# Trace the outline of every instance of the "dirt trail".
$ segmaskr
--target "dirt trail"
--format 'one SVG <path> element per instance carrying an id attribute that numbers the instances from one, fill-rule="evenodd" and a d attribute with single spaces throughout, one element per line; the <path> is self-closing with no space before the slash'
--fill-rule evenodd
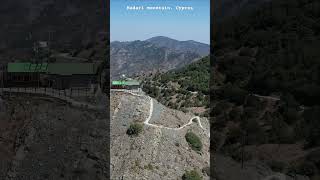
<path id="1" fill-rule="evenodd" d="M 145 125 L 150 126 L 156 128 L 160 128 L 172 130 L 177 131 L 181 130 L 186 127 L 190 125 L 194 122 L 196 121 L 196 122 L 202 130 L 207 131 L 203 126 L 202 126 L 200 117 L 199 116 L 195 116 L 190 119 L 189 122 L 178 128 L 167 127 L 162 125 L 158 125 L 149 123 L 149 122 L 151 119 L 153 113 L 153 109 L 154 105 L 153 100 L 151 97 L 145 95 L 139 94 L 134 93 L 133 91 L 123 90 L 118 90 L 116 91 L 120 91 L 128 93 L 134 96 L 143 97 L 145 97 L 149 99 L 150 105 L 149 112 L 148 116 L 144 122 Z M 210 137 L 210 133 L 207 133 L 208 137 Z"/>
<path id="2" fill-rule="evenodd" d="M 60 93 L 56 93 L 52 90 L 51 89 L 37 88 L 36 90 L 33 88 L 29 88 L 25 89 L 21 88 L 1 88 L 2 93 L 3 92 L 14 93 L 22 93 L 35 94 L 44 95 L 62 100 L 63 100 L 69 103 L 74 106 L 79 107 L 83 107 L 89 109 L 98 110 L 102 110 L 106 108 L 106 107 L 95 105 L 85 102 L 81 102 L 66 96 L 61 96 Z"/>

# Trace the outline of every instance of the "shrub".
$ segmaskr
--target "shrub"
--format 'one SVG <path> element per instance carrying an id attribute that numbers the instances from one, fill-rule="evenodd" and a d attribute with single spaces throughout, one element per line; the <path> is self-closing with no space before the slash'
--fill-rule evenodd
<path id="1" fill-rule="evenodd" d="M 242 47 L 239 52 L 239 56 L 247 56 L 251 57 L 254 56 L 254 50 L 251 49 L 246 47 Z"/>
<path id="2" fill-rule="evenodd" d="M 227 153 L 228 152 L 232 158 L 233 159 L 238 162 L 245 162 L 253 159 L 253 155 L 248 151 L 245 150 L 243 146 L 241 147 L 237 145 L 233 145 L 225 147 Z"/>
<path id="3" fill-rule="evenodd" d="M 197 151 L 201 151 L 202 147 L 202 143 L 200 139 L 197 135 L 192 132 L 188 132 L 185 136 L 186 140 L 189 144 L 193 150 Z"/>
<path id="4" fill-rule="evenodd" d="M 281 172 L 283 171 L 285 167 L 285 163 L 278 161 L 273 160 L 268 163 L 268 164 L 273 171 L 277 172 Z"/>
<path id="5" fill-rule="evenodd" d="M 315 164 L 313 162 L 303 161 L 304 162 L 300 162 L 297 164 L 291 164 L 288 168 L 288 174 L 299 174 L 309 176 L 309 177 L 315 175 L 316 171 L 317 173 L 317 168 Z"/>
<path id="6" fill-rule="evenodd" d="M 284 111 L 284 116 L 285 120 L 288 124 L 292 124 L 296 122 L 299 118 L 299 113 L 296 108 L 287 108 L 285 112 Z"/>
<path id="7" fill-rule="evenodd" d="M 222 102 L 218 102 L 213 110 L 214 115 L 217 116 L 224 113 L 225 112 L 232 106 L 232 104 L 226 101 L 220 101 Z"/>
<path id="8" fill-rule="evenodd" d="M 211 167 L 207 166 L 203 168 L 202 169 L 202 173 L 210 177 L 210 168 Z"/>
<path id="9" fill-rule="evenodd" d="M 134 123 L 132 124 L 131 124 L 127 131 L 127 134 L 130 136 L 138 136 L 143 130 L 143 125 L 139 123 Z"/>
<path id="10" fill-rule="evenodd" d="M 242 142 L 241 141 L 245 135 L 242 129 L 239 127 L 235 125 L 230 127 L 229 126 L 229 130 L 227 134 L 226 141 L 225 143 L 228 144 L 233 144 L 238 142 Z"/>
<path id="11" fill-rule="evenodd" d="M 220 99 L 227 99 L 239 105 L 243 104 L 244 101 L 246 96 L 249 93 L 246 90 L 239 87 L 235 85 L 229 84 L 228 84 L 224 86 L 219 90 L 217 92 L 218 96 L 219 94 Z"/>
<path id="12" fill-rule="evenodd" d="M 265 143 L 266 139 L 266 136 L 264 131 L 260 125 L 259 124 L 257 120 L 258 119 L 243 119 L 243 121 L 241 121 L 241 129 L 243 129 L 245 131 L 246 135 L 246 144 L 252 145 L 253 144 Z"/>
<path id="13" fill-rule="evenodd" d="M 246 103 L 245 105 L 249 107 L 259 107 L 261 103 L 258 97 L 252 95 L 248 95 L 250 96 L 247 96 Z"/>
<path id="14" fill-rule="evenodd" d="M 152 171 L 154 169 L 152 165 L 149 163 L 149 164 L 144 166 L 144 169 L 147 169 Z"/>
<path id="15" fill-rule="evenodd" d="M 317 169 L 316 165 L 314 163 L 305 161 L 306 162 L 304 162 L 298 166 L 298 174 L 300 174 L 304 175 L 309 176 L 309 177 L 314 175 L 316 173 Z"/>
<path id="16" fill-rule="evenodd" d="M 190 171 L 186 171 L 184 175 L 182 177 L 183 180 L 202 180 L 202 178 L 196 170 L 192 170 Z"/>
<path id="17" fill-rule="evenodd" d="M 229 120 L 234 121 L 240 121 L 242 113 L 240 109 L 240 108 L 235 107 L 233 108 L 232 109 L 229 113 L 228 116 L 229 114 Z"/>

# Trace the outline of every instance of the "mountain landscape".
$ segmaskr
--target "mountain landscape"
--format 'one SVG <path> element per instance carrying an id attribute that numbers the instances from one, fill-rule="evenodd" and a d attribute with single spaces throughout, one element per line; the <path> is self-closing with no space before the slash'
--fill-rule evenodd
<path id="1" fill-rule="evenodd" d="M 210 165 L 211 169 L 211 178 L 218 180 L 234 180 L 279 179 L 312 180 L 319 179 L 319 139 L 318 135 L 319 97 L 319 51 L 316 50 L 319 43 L 319 30 L 318 21 L 320 4 L 316 1 L 294 0 L 296 1 L 283 0 L 281 1 L 263 1 L 263 3 L 247 1 L 243 1 L 243 8 L 236 8 L 237 16 L 233 16 L 234 11 L 225 6 L 227 14 L 217 22 L 214 37 L 214 54 L 209 62 L 209 57 L 202 58 L 185 66 L 164 72 L 160 72 L 144 78 L 144 91 L 159 102 L 172 109 L 188 113 L 195 113 L 203 117 L 208 115 L 200 108 L 208 109 L 204 100 L 208 98 L 206 94 L 210 91 L 210 105 L 212 109 L 210 117 L 212 131 L 211 144 L 213 159 Z M 210 74 L 211 84 L 210 88 L 207 86 Z M 230 5 L 238 5 L 232 1 Z"/>
<path id="2" fill-rule="evenodd" d="M 144 41 L 122 42 L 111 42 L 111 71 L 112 79 L 120 75 L 114 72 L 130 75 L 142 83 L 142 91 L 131 91 L 111 89 L 110 99 L 111 129 L 111 179 L 117 179 L 194 179 L 210 179 L 210 160 L 209 141 L 210 137 L 208 116 L 209 112 L 208 92 L 209 82 L 209 60 L 208 56 L 209 46 L 205 44 L 192 41 L 179 41 L 165 37 L 155 37 Z M 143 74 L 137 74 L 140 70 Z M 192 83 L 188 87 L 188 81 Z"/>
<path id="3" fill-rule="evenodd" d="M 31 0 L 27 1 L 21 0 L 3 0 L 0 9 L 0 20 L 2 24 L 0 31 L 1 42 L 0 47 L 1 56 L 0 54 L 1 61 L 7 61 L 14 58 L 23 59 L 30 59 L 33 55 L 33 46 L 35 42 L 42 41 L 46 41 L 50 42 L 50 47 L 55 50 L 69 52 L 73 50 L 81 49 L 81 47 L 93 42 L 99 33 L 107 30 L 106 26 L 105 5 L 104 1 L 95 0 L 97 1 L 70 0 L 66 1 L 52 0 Z"/>
<path id="4" fill-rule="evenodd" d="M 143 79 L 143 90 L 147 93 L 152 97 L 156 99 L 163 104 L 171 108 L 186 112 L 192 112 L 198 115 L 209 117 L 209 99 L 210 65 L 210 60 L 209 55 L 197 61 L 178 69 L 171 70 L 167 72 L 163 73 L 157 73 L 151 76 L 145 77 Z"/>
<path id="5" fill-rule="evenodd" d="M 214 54 L 211 59 L 203 57 L 184 65 L 140 77 L 143 81 L 143 91 L 151 98 L 154 103 L 164 107 L 155 108 L 153 113 L 158 113 L 155 109 L 168 110 L 178 113 L 177 118 L 189 114 L 205 119 L 209 115 L 212 130 L 210 146 L 213 158 L 210 176 L 216 180 L 268 180 L 272 179 L 307 180 L 319 180 L 319 115 L 319 52 L 317 48 L 319 44 L 319 15 L 320 2 L 313 0 L 271 0 L 269 1 L 224 1 L 225 5 L 216 7 L 227 13 L 219 17 L 214 32 Z M 140 120 L 143 125 L 143 132 L 133 141 L 141 145 L 131 149 L 131 157 L 137 157 L 137 150 L 144 142 L 149 143 L 145 136 L 151 128 L 150 124 Z M 177 42 L 171 41 L 164 42 L 163 37 L 148 40 L 156 43 L 156 47 L 169 47 L 178 51 L 189 48 L 175 48 Z M 167 128 L 172 123 L 179 127 L 178 119 L 164 116 L 158 121 L 151 118 L 152 125 L 159 123 Z M 139 167 L 152 167 L 147 163 L 154 162 L 159 165 L 160 159 L 151 161 L 147 158 L 142 158 L 144 166 L 137 163 Z M 193 129 L 193 124 L 190 129 L 200 137 L 201 142 L 205 142 L 206 138 L 201 136 L 199 131 Z M 158 131 L 167 142 L 167 131 L 163 129 Z M 175 177 L 180 176 L 184 172 L 179 168 Z M 146 177 L 152 177 L 148 172 L 140 171 Z M 205 174 L 199 173 L 199 169 L 195 169 L 202 178 L 206 178 Z M 192 165 L 202 160 L 193 158 Z M 205 101 L 210 93 L 210 105 Z M 131 126 L 126 122 L 123 131 Z M 144 155 L 147 151 L 142 148 L 140 152 Z M 211 79 L 210 87 L 204 85 Z M 198 167 L 205 167 L 202 162 Z M 137 112 L 145 112 L 144 109 Z M 159 157 L 163 157 L 159 151 Z M 211 68 L 206 65 L 211 64 Z"/>
<path id="6" fill-rule="evenodd" d="M 151 43 L 158 47 L 162 47 L 166 48 L 179 52 L 191 52 L 201 55 L 199 56 L 204 56 L 208 55 L 209 49 L 210 51 L 210 46 L 207 44 L 202 43 L 191 40 L 185 41 L 180 41 L 172 39 L 167 37 L 162 36 L 158 36 L 146 40 L 146 41 Z"/>
<path id="7" fill-rule="evenodd" d="M 138 40 L 129 42 L 120 42 L 116 41 L 111 43 L 110 48 L 110 60 L 111 78 L 118 78 L 121 74 L 125 74 L 128 76 L 140 76 L 148 74 L 158 72 L 156 71 L 164 72 L 173 69 L 177 68 L 182 67 L 195 61 L 199 59 L 205 55 L 209 55 L 209 45 L 193 41 L 179 41 L 165 37 L 159 36 L 143 41 Z"/>
<path id="8" fill-rule="evenodd" d="M 4 92 L 1 86 L 0 99 L 0 179 L 20 180 L 67 179 L 98 179 L 103 180 L 108 179 L 109 171 L 108 167 L 109 159 L 107 141 L 109 134 L 108 126 L 109 118 L 107 109 L 109 102 L 106 94 L 96 90 L 95 96 L 70 98 L 69 102 L 64 98 L 34 93 L 23 93 L 19 92 L 13 93 Z M 102 76 L 103 90 L 107 91 L 109 87 L 108 58 L 107 50 L 109 42 L 109 35 L 106 31 L 105 1 L 70 0 L 2 0 L 0 8 L 0 19 L 1 23 L 0 34 L 0 53 L 1 77 L 8 62 L 46 62 L 75 63 L 102 62 L 99 72 Z M 48 46 L 42 49 L 36 46 L 40 42 Z M 100 108 L 89 108 L 82 103 L 90 104 Z"/>
<path id="9" fill-rule="evenodd" d="M 257 8 L 247 9 L 245 13 L 241 13 L 237 16 L 226 18 L 217 23 L 214 38 L 214 58 L 212 62 L 211 87 L 212 127 L 214 131 L 212 142 L 215 158 L 213 164 L 214 178 L 220 180 L 226 179 L 230 180 L 249 179 L 271 179 L 272 175 L 276 175 L 278 179 L 291 179 L 312 180 L 319 179 L 319 110 L 319 60 L 320 55 L 318 50 L 319 42 L 319 2 L 315 0 L 276 0 L 260 4 Z"/>
<path id="10" fill-rule="evenodd" d="M 320 56 L 318 48 L 320 44 L 320 3 L 316 0 L 220 0 L 215 2 L 217 24 L 214 30 L 214 54 L 209 56 L 209 45 L 194 41 L 180 41 L 161 36 L 151 38 L 143 41 L 111 42 L 110 53 L 110 61 L 103 61 L 104 90 L 109 87 L 109 64 L 111 79 L 118 79 L 122 73 L 141 81 L 143 91 L 111 90 L 110 97 L 100 92 L 95 94 L 90 100 L 105 108 L 98 110 L 75 106 L 61 99 L 17 93 L 1 94 L 0 103 L 0 179 L 107 179 L 109 173 L 108 164 L 108 157 L 110 153 L 111 179 L 138 179 L 249 180 L 269 180 L 273 179 L 304 180 L 320 180 L 320 103 Z M 50 39 L 50 52 L 43 57 L 56 61 L 93 62 L 106 60 L 109 55 L 105 50 L 109 41 L 108 33 L 104 32 L 103 21 L 104 7 L 98 2 L 76 0 L 62 1 L 46 0 L 14 1 L 4 0 L 0 9 L 0 18 L 4 24 L 0 31 L 0 57 L 1 63 L 16 60 L 33 58 L 32 46 L 34 42 Z M 108 123 L 108 105 L 110 105 L 110 127 Z M 106 143 L 110 134 L 110 151 Z M 211 154 L 213 161 L 209 163 Z"/>
<path id="11" fill-rule="evenodd" d="M 111 117 L 111 163 L 111 179 L 171 179 L 192 178 L 209 180 L 209 162 L 210 158 L 209 145 L 209 122 L 207 118 L 203 117 L 199 118 L 191 113 L 186 113 L 169 108 L 158 102 L 154 99 L 143 93 L 134 93 L 111 91 L 110 102 L 111 107 L 110 111 Z"/>

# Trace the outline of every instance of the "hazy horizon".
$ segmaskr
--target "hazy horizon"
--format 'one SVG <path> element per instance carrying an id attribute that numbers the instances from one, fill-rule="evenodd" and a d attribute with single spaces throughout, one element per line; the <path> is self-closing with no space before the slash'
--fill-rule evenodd
<path id="1" fill-rule="evenodd" d="M 111 42 L 118 41 L 122 42 L 126 41 L 143 40 L 158 36 L 164 36 L 181 41 L 192 40 L 203 43 L 208 44 L 210 43 L 210 0 L 154 0 L 150 1 L 136 0 L 110 0 L 110 38 Z M 150 7 L 168 7 L 172 10 L 148 10 L 145 8 Z M 128 10 L 128 7 L 144 7 L 144 10 Z M 177 10 L 177 7 L 191 7 L 193 10 Z"/>
<path id="2" fill-rule="evenodd" d="M 172 38 L 173 37 L 163 36 L 152 36 L 154 37 L 150 37 L 145 39 L 141 39 L 127 40 L 120 41 L 118 40 L 112 40 L 110 41 L 111 43 L 116 42 L 125 42 L 140 41 L 145 41 L 152 38 L 159 37 L 164 37 L 175 40 L 180 41 L 195 41 L 199 43 L 204 43 L 202 44 L 210 45 L 210 40 L 209 43 L 197 41 L 192 39 L 188 39 L 184 40 Z"/>

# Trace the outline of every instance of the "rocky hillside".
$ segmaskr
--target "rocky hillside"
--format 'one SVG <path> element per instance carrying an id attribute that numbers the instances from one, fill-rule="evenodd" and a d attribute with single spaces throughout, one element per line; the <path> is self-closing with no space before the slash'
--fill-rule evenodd
<path id="1" fill-rule="evenodd" d="M 0 157 L 1 161 L 0 172 L 0 179 L 21 180 L 34 179 L 32 180 L 55 179 L 95 179 L 104 180 L 107 178 L 108 170 L 107 165 L 108 163 L 106 147 L 107 130 L 107 113 L 103 112 L 76 108 L 70 106 L 64 102 L 52 98 L 25 96 L 2 96 L 0 108 L 0 125 Z"/>
<path id="2" fill-rule="evenodd" d="M 209 171 L 209 125 L 207 119 L 201 117 L 201 123 L 204 129 L 203 130 L 195 120 L 191 121 L 190 125 L 184 127 L 183 125 L 188 123 L 194 115 L 181 112 L 166 107 L 153 100 L 153 109 L 149 124 L 144 123 L 149 116 L 150 106 L 150 99 L 145 96 L 139 97 L 125 93 L 113 92 L 111 95 L 111 176 L 112 179 L 151 179 L 181 179 L 182 176 L 188 176 L 188 171 L 196 171 L 196 174 L 204 179 L 209 179 L 208 175 Z M 186 134 L 192 134 L 198 138 L 201 144 L 196 150 L 195 144 L 186 138 Z M 138 133 L 134 134 L 129 131 L 134 123 L 136 128 Z"/>
<path id="3" fill-rule="evenodd" d="M 143 41 L 138 40 L 130 42 L 118 42 L 116 41 L 111 43 L 110 56 L 111 74 L 112 78 L 117 78 L 120 74 L 125 74 L 129 76 L 136 75 L 151 74 L 149 73 L 160 71 L 166 71 L 177 68 L 182 67 L 195 61 L 202 57 L 203 55 L 207 55 L 209 52 L 209 46 L 205 44 L 200 43 L 193 41 L 179 41 L 163 37 L 156 37 Z"/>
<path id="4" fill-rule="evenodd" d="M 0 20 L 2 24 L 2 28 L 0 30 L 0 36 L 1 40 L 0 47 L 1 56 L 5 59 L 12 58 L 29 58 L 33 55 L 32 50 L 33 43 L 39 41 L 50 41 L 52 48 L 61 51 L 69 51 L 77 48 L 95 39 L 97 34 L 106 30 L 105 3 L 99 0 L 92 1 L 74 0 L 70 0 L 66 1 L 62 0 L 31 0 L 27 1 L 19 0 L 4 0 L 1 2 L 0 13 Z"/>

